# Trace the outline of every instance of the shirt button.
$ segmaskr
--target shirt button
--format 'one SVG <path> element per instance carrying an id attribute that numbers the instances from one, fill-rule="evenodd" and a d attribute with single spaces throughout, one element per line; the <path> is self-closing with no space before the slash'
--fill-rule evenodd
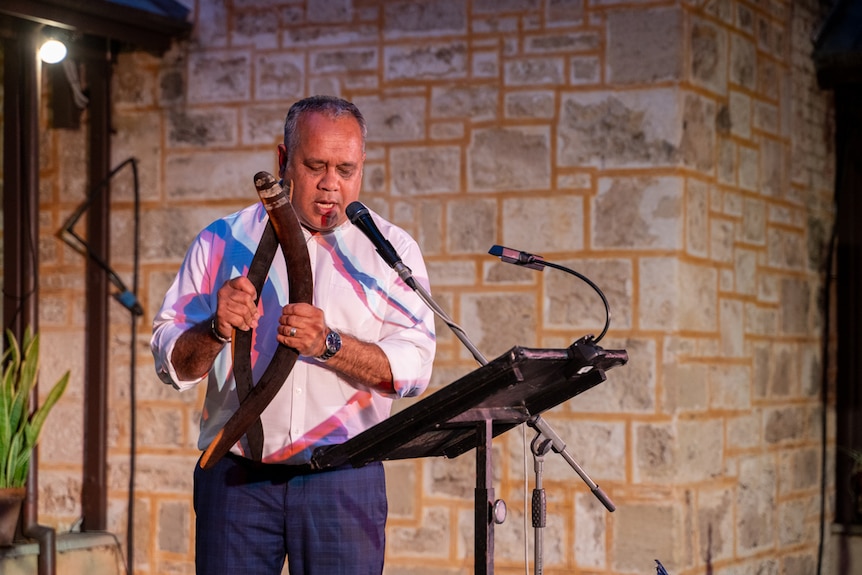
<path id="1" fill-rule="evenodd" d="M 302 389 L 300 388 L 295 388 L 295 394 L 297 395 L 301 395 L 302 393 Z"/>

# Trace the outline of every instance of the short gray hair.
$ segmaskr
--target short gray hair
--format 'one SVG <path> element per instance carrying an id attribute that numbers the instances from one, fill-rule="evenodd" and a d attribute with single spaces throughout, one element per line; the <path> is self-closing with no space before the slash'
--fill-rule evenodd
<path id="1" fill-rule="evenodd" d="M 355 104 L 341 98 L 330 96 L 319 95 L 309 97 L 298 101 L 292 105 L 287 114 L 284 126 L 284 143 L 286 150 L 286 161 L 288 162 L 299 141 L 298 122 L 303 115 L 309 113 L 322 113 L 335 119 L 347 115 L 353 116 L 357 121 L 360 127 L 362 142 L 362 151 L 365 152 L 367 125 L 364 117 Z"/>

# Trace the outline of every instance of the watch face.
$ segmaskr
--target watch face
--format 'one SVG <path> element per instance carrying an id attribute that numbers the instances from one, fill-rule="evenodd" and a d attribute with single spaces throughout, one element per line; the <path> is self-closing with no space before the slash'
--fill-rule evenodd
<path id="1" fill-rule="evenodd" d="M 326 342 L 327 352 L 333 354 L 340 350 L 341 346 L 341 340 L 340 336 L 337 332 L 331 331 L 327 335 Z"/>
<path id="2" fill-rule="evenodd" d="M 317 358 L 320 360 L 326 361 L 338 352 L 341 348 L 342 343 L 340 335 L 337 332 L 330 330 L 326 337 L 325 344 L 326 348 L 323 354 Z"/>

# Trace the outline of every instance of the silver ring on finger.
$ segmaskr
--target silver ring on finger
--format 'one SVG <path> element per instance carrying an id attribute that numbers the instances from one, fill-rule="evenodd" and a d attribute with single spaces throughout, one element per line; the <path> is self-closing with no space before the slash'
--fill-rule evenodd
<path id="1" fill-rule="evenodd" d="M 295 336 L 297 332 L 297 328 L 295 327 L 291 327 L 289 332 L 288 337 L 295 337 Z"/>

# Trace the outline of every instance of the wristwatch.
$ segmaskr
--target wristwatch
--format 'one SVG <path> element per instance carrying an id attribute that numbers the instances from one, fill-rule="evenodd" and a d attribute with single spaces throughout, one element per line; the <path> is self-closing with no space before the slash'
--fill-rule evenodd
<path id="1" fill-rule="evenodd" d="M 324 362 L 333 357 L 342 347 L 342 341 L 339 333 L 331 329 L 329 329 L 325 339 L 325 350 L 323 354 L 317 357 L 318 360 Z"/>

